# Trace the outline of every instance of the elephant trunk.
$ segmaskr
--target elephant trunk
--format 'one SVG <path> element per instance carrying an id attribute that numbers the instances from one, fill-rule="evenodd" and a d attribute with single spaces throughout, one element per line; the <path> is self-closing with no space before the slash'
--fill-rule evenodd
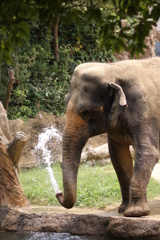
<path id="1" fill-rule="evenodd" d="M 62 206 L 66 208 L 72 208 L 74 205 L 76 201 L 77 193 L 77 177 L 81 154 L 83 148 L 88 139 L 88 132 L 85 124 L 76 125 L 75 123 L 73 124 L 69 123 L 71 124 L 66 124 L 63 135 L 63 139 L 62 158 L 62 165 L 61 163 L 63 174 L 63 187 L 64 193 L 57 193 L 57 195 L 56 196 Z"/>
<path id="2" fill-rule="evenodd" d="M 76 166 L 72 167 L 73 164 L 70 163 L 68 159 L 65 158 L 65 164 L 63 160 L 62 159 L 62 164 L 61 164 L 63 172 L 63 189 L 64 193 L 57 193 L 57 195 L 56 196 L 60 203 L 63 207 L 68 208 L 68 209 L 73 207 L 76 201 L 77 189 L 77 178 L 78 166 Z M 77 159 L 76 157 L 76 161 L 79 162 L 80 157 Z"/>
<path id="3" fill-rule="evenodd" d="M 56 196 L 62 206 L 68 209 L 72 208 L 74 205 L 76 201 L 77 193 L 77 174 L 78 170 L 74 169 L 74 173 L 70 164 L 69 163 L 67 167 L 62 163 L 63 177 L 63 189 L 64 193 L 57 193 L 57 195 Z M 69 169 L 68 168 L 71 168 L 71 170 Z"/>

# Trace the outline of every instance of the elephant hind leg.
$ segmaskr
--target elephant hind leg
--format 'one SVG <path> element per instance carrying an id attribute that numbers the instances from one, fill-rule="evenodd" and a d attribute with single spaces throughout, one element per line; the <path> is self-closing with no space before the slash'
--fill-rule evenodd
<path id="1" fill-rule="evenodd" d="M 112 163 L 117 175 L 120 185 L 122 197 L 122 202 L 118 209 L 119 214 L 120 213 L 123 212 L 127 209 L 129 201 L 129 192 L 130 184 L 133 173 L 133 163 L 130 151 L 129 150 L 129 145 L 123 145 L 114 141 L 109 135 L 108 137 L 108 142 L 110 155 Z"/>
<path id="2" fill-rule="evenodd" d="M 130 199 L 129 204 L 127 209 L 124 213 L 125 216 L 136 217 L 149 215 L 150 211 L 149 204 L 148 206 L 147 199 L 147 188 L 151 175 L 153 169 L 155 165 L 159 158 L 159 142 L 158 135 L 154 134 L 154 136 L 150 134 L 145 135 L 143 134 L 138 134 L 137 138 L 135 141 L 135 163 L 133 175 L 130 186 Z M 143 136 L 143 139 L 142 137 L 138 136 Z"/>

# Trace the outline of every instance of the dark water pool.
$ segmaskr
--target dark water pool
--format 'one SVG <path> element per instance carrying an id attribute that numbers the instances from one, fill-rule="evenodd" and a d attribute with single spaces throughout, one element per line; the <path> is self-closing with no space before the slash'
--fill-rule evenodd
<path id="1" fill-rule="evenodd" d="M 16 233 L 10 232 L 2 232 L 4 233 L 0 233 L 0 240 L 112 240 L 110 239 L 105 237 L 97 236 L 98 237 L 92 236 L 73 236 L 67 233 L 44 233 L 38 232 L 38 233 L 33 232 L 27 233 L 20 233 L 14 232 Z"/>
<path id="2" fill-rule="evenodd" d="M 113 240 L 112 238 L 99 236 L 75 236 L 71 235 L 68 233 L 61 233 L 43 232 L 25 232 L 21 233 L 13 232 L 0 232 L 0 240 Z M 125 240 L 160 240 L 160 236 L 158 237 L 154 237 L 136 238 L 125 238 Z M 116 240 L 124 240 L 121 236 L 120 238 L 116 238 Z"/>

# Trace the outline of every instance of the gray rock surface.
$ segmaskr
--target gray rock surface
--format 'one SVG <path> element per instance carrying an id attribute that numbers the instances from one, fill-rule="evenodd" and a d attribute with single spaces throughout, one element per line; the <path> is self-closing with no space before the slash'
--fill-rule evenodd
<path id="1" fill-rule="evenodd" d="M 73 235 L 104 236 L 109 237 L 113 240 L 114 239 L 130 239 L 139 240 L 146 239 L 150 240 L 154 239 L 160 239 L 160 211 L 157 211 L 157 207 L 160 203 L 159 201 L 155 201 L 151 207 L 153 211 L 151 216 L 144 217 L 138 218 L 127 218 L 122 215 L 117 213 L 117 209 L 111 209 L 106 211 L 94 210 L 90 210 L 90 213 L 84 210 L 83 213 L 76 209 L 68 211 L 57 207 L 51 209 L 53 210 L 48 212 L 43 212 L 42 208 L 40 212 L 36 212 L 36 209 L 25 209 L 21 210 L 15 209 L 10 209 L 0 208 L 0 231 L 31 231 L 63 233 L 69 233 Z"/>

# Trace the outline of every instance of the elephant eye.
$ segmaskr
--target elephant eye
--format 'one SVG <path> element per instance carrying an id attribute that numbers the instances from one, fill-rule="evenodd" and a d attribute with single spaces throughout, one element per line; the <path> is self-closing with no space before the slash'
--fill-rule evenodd
<path id="1" fill-rule="evenodd" d="M 83 117 L 89 117 L 90 113 L 90 110 L 81 110 L 80 112 Z"/>
<path id="2" fill-rule="evenodd" d="M 96 118 L 97 114 L 97 111 L 93 110 L 94 109 L 88 110 L 89 109 L 85 110 L 81 110 L 81 115 L 82 117 L 91 119 Z"/>

